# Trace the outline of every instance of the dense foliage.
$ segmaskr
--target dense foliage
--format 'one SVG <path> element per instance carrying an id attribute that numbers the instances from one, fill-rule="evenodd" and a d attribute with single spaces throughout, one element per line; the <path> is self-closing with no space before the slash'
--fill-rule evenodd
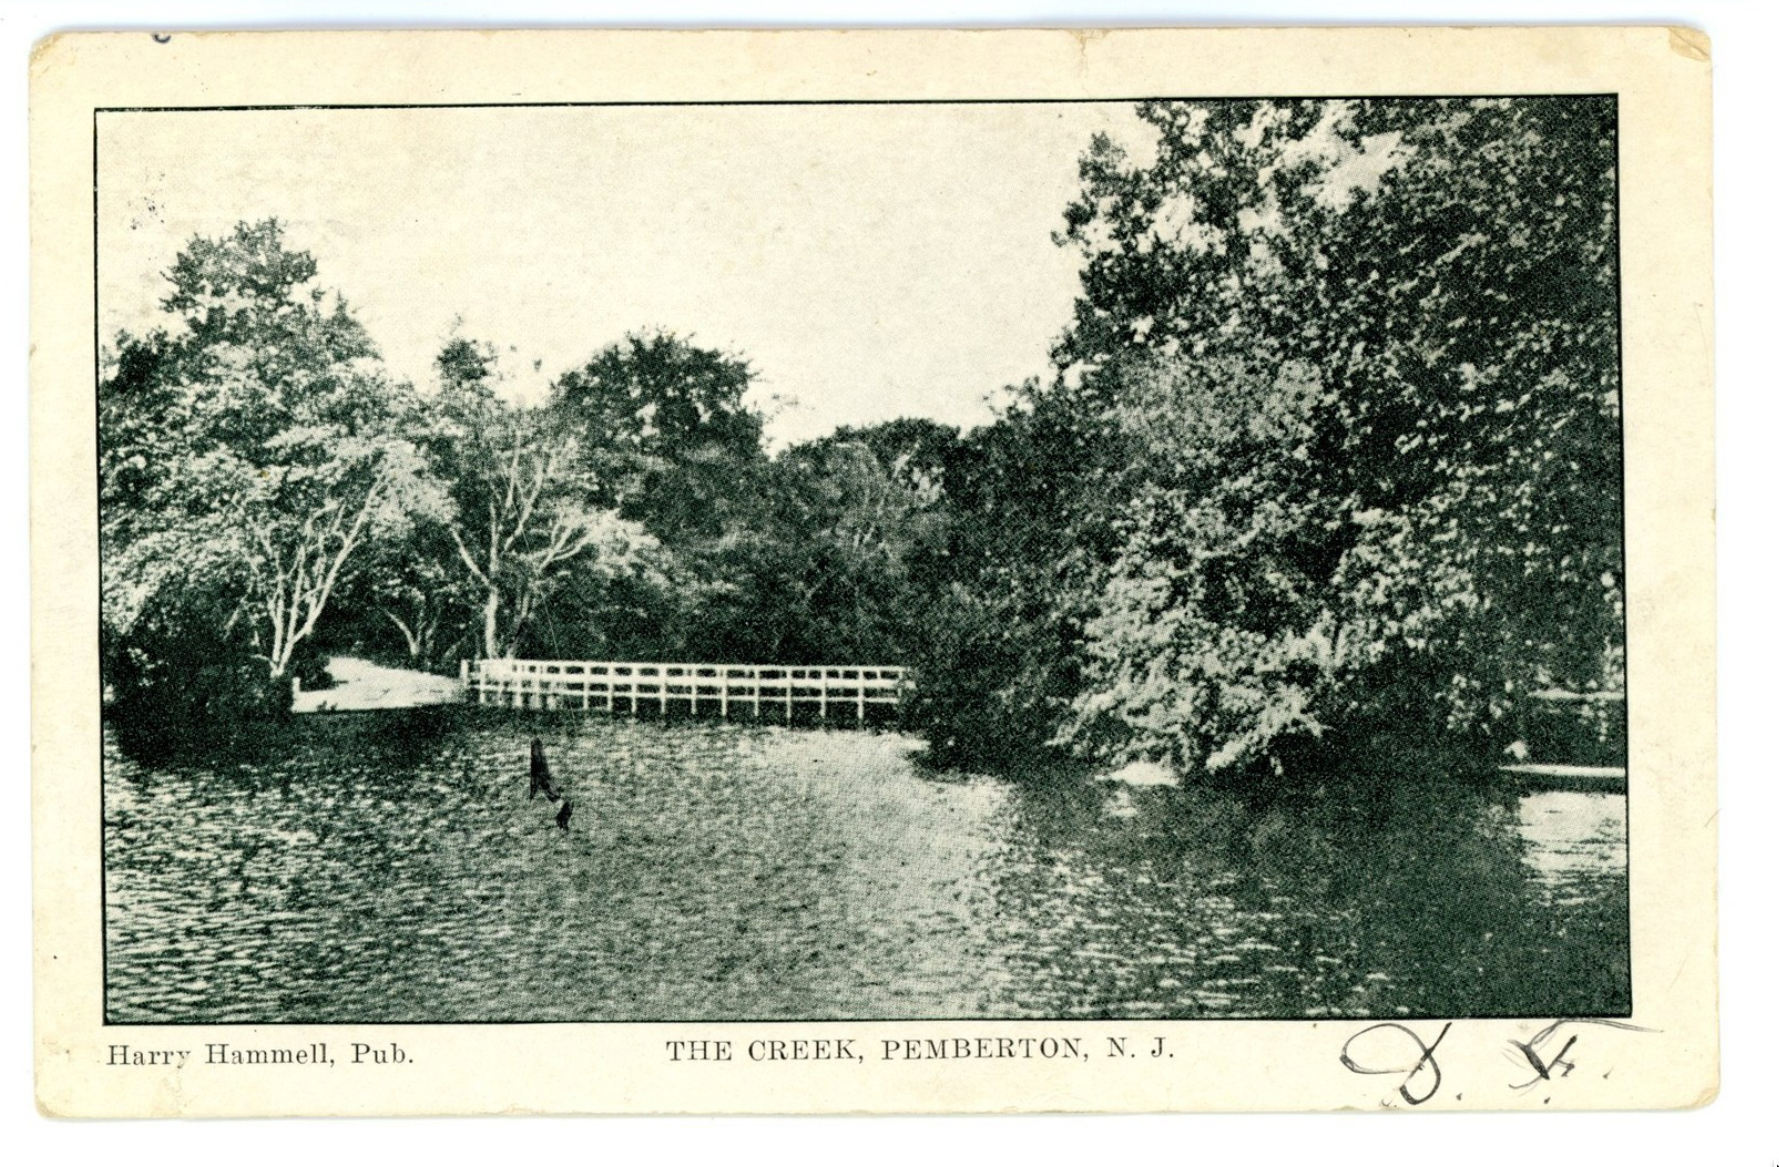
<path id="1" fill-rule="evenodd" d="M 1617 689 L 1623 668 L 1613 102 L 1589 97 L 1511 100 L 1165 102 L 1140 107 L 1155 142 L 1140 158 L 1102 137 L 1091 145 L 1056 241 L 1080 255 L 1082 295 L 1047 376 L 1016 388 L 997 420 L 968 434 L 918 418 L 847 430 L 767 455 L 748 362 L 666 331 L 632 333 L 556 377 L 544 401 L 516 403 L 492 344 L 455 336 L 439 352 L 432 385 L 394 383 L 345 302 L 316 288 L 313 258 L 285 249 L 275 222 L 191 242 L 170 268 L 165 329 L 116 340 L 100 387 L 107 678 L 117 691 L 226 714 L 275 700 L 309 652 L 352 649 L 445 671 L 462 655 L 912 664 L 920 681 L 907 715 L 942 764 L 1016 766 L 1048 753 L 1159 761 L 1226 782 L 1310 776 L 1357 757 L 1373 773 L 1439 751 L 1492 760 L 1529 691 Z"/>
<path id="2" fill-rule="evenodd" d="M 307 286 L 316 273 L 309 256 L 284 250 L 276 222 L 240 227 L 224 241 L 194 240 L 168 274 L 173 289 L 163 303 L 175 327 L 144 338 L 120 337 L 100 394 L 103 607 L 111 681 L 139 694 L 159 690 L 162 700 L 207 702 L 209 687 L 188 684 L 194 668 L 254 680 L 223 687 L 231 692 L 274 696 L 233 697 L 227 706 L 272 704 L 350 569 L 371 545 L 403 538 L 411 519 L 436 507 L 438 495 L 401 423 L 410 406 L 405 389 L 382 376 L 373 346 L 342 300 Z"/>
<path id="3" fill-rule="evenodd" d="M 1623 669 L 1613 104 L 1592 98 L 1505 101 L 1161 103 L 1142 110 L 1158 134 L 1153 161 L 1137 165 L 1109 141 L 1095 142 L 1060 240 L 1083 254 L 1083 291 L 1074 328 L 1057 348 L 1057 381 L 1026 396 L 1038 460 L 1061 461 L 1047 530 L 984 573 L 979 595 L 1004 594 L 1002 576 L 1021 567 L 1050 594 L 1021 630 L 1037 642 L 1007 674 L 1029 700 L 1047 699 L 1057 741 L 1100 756 L 1160 758 L 1204 775 L 1277 774 L 1359 752 L 1369 765 L 1416 764 L 1416 751 L 1489 743 L 1528 690 L 1615 688 Z M 1034 660 L 1069 683 L 1020 682 Z"/>

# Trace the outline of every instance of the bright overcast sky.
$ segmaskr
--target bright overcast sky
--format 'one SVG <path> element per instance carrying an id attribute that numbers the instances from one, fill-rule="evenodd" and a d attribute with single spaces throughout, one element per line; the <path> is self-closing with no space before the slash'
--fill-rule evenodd
<path id="1" fill-rule="evenodd" d="M 1137 143 L 1143 136 L 1129 105 L 1060 105 L 500 109 L 134 113 L 99 118 L 101 323 L 105 336 L 154 321 L 170 261 L 192 234 L 223 235 L 238 221 L 275 216 L 287 225 L 287 245 L 314 253 L 322 285 L 345 293 L 398 376 L 429 385 L 431 360 L 459 317 L 462 334 L 517 350 L 506 359 L 520 392 L 530 393 L 628 331 L 659 326 L 748 359 L 756 370 L 756 404 L 775 414 L 768 433 L 776 444 L 899 416 L 926 416 L 967 427 L 989 419 L 988 398 L 1003 386 L 1044 372 L 1048 347 L 1066 325 L 1078 286 L 1075 256 L 1050 241 L 1078 184 L 1076 162 L 1097 129 Z"/>

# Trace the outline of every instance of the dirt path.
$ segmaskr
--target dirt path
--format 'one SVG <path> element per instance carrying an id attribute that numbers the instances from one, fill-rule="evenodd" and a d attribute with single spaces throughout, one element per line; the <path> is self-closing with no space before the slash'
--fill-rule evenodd
<path id="1" fill-rule="evenodd" d="M 463 699 L 462 684 L 456 679 L 418 671 L 386 667 L 356 658 L 337 656 L 329 661 L 328 670 L 337 683 L 333 688 L 297 693 L 292 712 L 305 713 L 393 709 L 458 702 Z"/>

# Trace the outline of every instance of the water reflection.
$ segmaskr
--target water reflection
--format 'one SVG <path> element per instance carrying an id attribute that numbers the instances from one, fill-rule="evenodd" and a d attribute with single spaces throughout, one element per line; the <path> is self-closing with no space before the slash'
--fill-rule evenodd
<path id="1" fill-rule="evenodd" d="M 434 710 L 303 718 L 230 756 L 148 767 L 107 746 L 108 1011 L 112 1021 L 371 1021 L 967 1017 L 1551 1015 L 1625 1012 L 1628 1000 L 1623 798 L 1588 794 L 1489 797 L 1430 786 L 1360 808 L 1313 802 L 1261 812 L 1204 791 L 924 775 L 908 759 L 915 742 L 894 735 L 699 724 L 672 725 Z M 558 832 L 540 803 L 527 803 L 526 744 L 537 732 L 576 804 L 573 832 Z"/>

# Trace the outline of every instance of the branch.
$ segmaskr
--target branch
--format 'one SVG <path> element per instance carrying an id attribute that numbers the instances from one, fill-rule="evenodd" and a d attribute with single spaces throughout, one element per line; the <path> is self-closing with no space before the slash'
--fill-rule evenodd
<path id="1" fill-rule="evenodd" d="M 549 543 L 540 555 L 537 568 L 539 574 L 555 564 L 575 558 L 595 542 L 595 532 L 584 519 L 574 523 L 564 523 L 559 516 L 553 520 Z"/>
<path id="2" fill-rule="evenodd" d="M 545 455 L 543 461 L 538 465 L 529 488 L 524 496 L 522 505 L 513 527 L 503 545 L 503 550 L 511 550 L 523 536 L 535 511 L 539 500 L 553 473 L 554 465 L 554 455 Z"/>
<path id="3" fill-rule="evenodd" d="M 499 569 L 500 559 L 499 533 L 500 529 L 499 511 L 494 502 L 492 493 L 486 499 L 488 514 L 489 547 L 488 554 L 488 577 L 483 577 L 485 581 Z"/>
<path id="4" fill-rule="evenodd" d="M 448 529 L 461 560 L 476 580 L 485 587 L 493 588 L 494 584 L 488 575 L 483 572 L 471 556 L 463 539 L 455 523 L 450 523 Z"/>
<path id="5" fill-rule="evenodd" d="M 337 553 L 328 565 L 325 575 L 311 590 L 307 614 L 300 633 L 292 639 L 292 643 L 312 632 L 337 582 L 343 566 L 358 543 L 392 475 L 387 467 L 381 467 Z"/>
<path id="6" fill-rule="evenodd" d="M 510 512 L 513 508 L 519 475 L 520 462 L 523 452 L 523 443 L 515 427 L 512 437 L 513 439 L 512 452 L 505 475 L 506 491 L 501 510 Z"/>

